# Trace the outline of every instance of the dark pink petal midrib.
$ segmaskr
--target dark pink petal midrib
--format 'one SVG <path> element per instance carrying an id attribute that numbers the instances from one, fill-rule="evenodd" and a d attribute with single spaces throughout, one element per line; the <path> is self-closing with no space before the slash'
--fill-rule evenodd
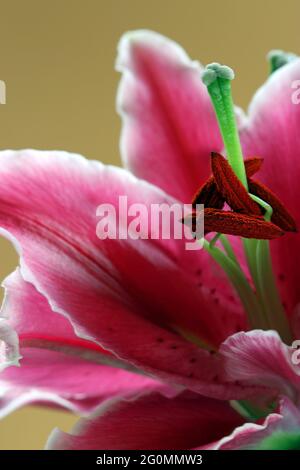
<path id="1" fill-rule="evenodd" d="M 51 344 L 56 344 L 59 346 L 68 346 L 76 348 L 81 349 L 98 352 L 105 355 L 114 357 L 113 356 L 110 351 L 106 350 L 97 344 L 80 339 L 82 338 L 74 339 L 68 338 L 51 335 L 35 334 L 27 333 L 21 333 L 19 337 L 20 344 L 28 345 L 32 340 L 32 343 L 39 341 Z"/>
<path id="2" fill-rule="evenodd" d="M 19 335 L 19 343 L 22 352 L 26 348 L 40 349 L 50 351 L 60 352 L 66 355 L 96 364 L 103 365 L 107 365 L 138 373 L 141 373 L 135 367 L 121 360 L 115 356 L 109 351 L 96 344 L 86 342 L 78 337 L 78 341 L 68 338 L 64 338 L 48 335 L 33 334 L 29 333 Z"/>

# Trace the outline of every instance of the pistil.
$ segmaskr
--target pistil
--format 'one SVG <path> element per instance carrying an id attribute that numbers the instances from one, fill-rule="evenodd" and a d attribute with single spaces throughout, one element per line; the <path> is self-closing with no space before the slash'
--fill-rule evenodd
<path id="1" fill-rule="evenodd" d="M 235 116 L 231 90 L 231 81 L 234 77 L 234 73 L 232 69 L 226 66 L 214 63 L 207 66 L 203 74 L 202 79 L 209 93 L 215 110 L 227 155 L 228 160 L 233 170 L 246 189 L 248 189 L 247 180 L 243 157 L 239 137 L 235 120 Z"/>

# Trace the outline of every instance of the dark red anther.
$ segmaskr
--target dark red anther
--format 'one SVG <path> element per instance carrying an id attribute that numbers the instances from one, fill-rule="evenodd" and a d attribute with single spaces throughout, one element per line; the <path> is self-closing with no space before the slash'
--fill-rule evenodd
<path id="1" fill-rule="evenodd" d="M 261 183 L 250 178 L 248 181 L 249 187 L 249 191 L 263 200 L 271 206 L 273 210 L 272 219 L 271 217 L 272 222 L 280 227 L 285 231 L 289 231 L 296 232 L 297 230 L 296 224 L 292 216 L 283 204 L 277 197 L 274 193 Z"/>
<path id="2" fill-rule="evenodd" d="M 196 194 L 192 202 L 194 210 L 197 204 L 205 205 L 204 214 L 204 222 L 205 234 L 211 231 L 240 236 L 247 238 L 266 239 L 273 239 L 282 236 L 285 231 L 297 231 L 294 219 L 274 193 L 262 184 L 251 178 L 261 167 L 263 160 L 258 157 L 252 157 L 245 160 L 245 166 L 249 188 L 249 193 L 244 187 L 233 171 L 227 160 L 220 154 L 212 153 L 212 170 L 213 174 L 203 185 Z M 269 204 L 273 210 L 272 221 L 268 222 L 263 219 L 264 209 L 253 200 L 248 193 L 254 194 Z M 195 230 L 197 217 L 201 215 L 195 211 L 183 221 Z M 233 211 L 221 211 L 226 202 Z"/>
<path id="3" fill-rule="evenodd" d="M 209 208 L 204 210 L 204 226 L 206 232 L 216 232 L 245 237 L 243 238 L 266 239 L 274 239 L 283 235 L 284 231 L 274 224 L 266 221 L 263 218 L 250 215 L 240 214 L 228 211 L 222 211 Z"/>
<path id="4" fill-rule="evenodd" d="M 204 184 L 200 188 L 195 195 L 191 203 L 195 209 L 197 204 L 202 204 L 206 207 L 209 207 L 218 209 L 222 209 L 225 203 L 225 201 L 221 194 L 218 191 L 214 176 L 210 176 Z M 249 177 L 253 176 L 261 167 L 263 160 L 258 157 L 251 157 L 245 160 L 245 167 L 248 178 Z"/>
<path id="5" fill-rule="evenodd" d="M 196 204 L 202 204 L 206 207 L 209 207 L 218 209 L 222 209 L 224 205 L 225 201 L 224 199 L 218 191 L 217 188 L 214 177 L 212 175 L 201 187 L 197 192 L 194 197 L 192 203 L 193 208 L 196 208 Z"/>
<path id="6" fill-rule="evenodd" d="M 259 171 L 263 163 L 263 159 L 259 157 L 249 157 L 244 161 L 246 173 L 248 178 L 252 177 L 253 175 Z"/>
<path id="7" fill-rule="evenodd" d="M 252 215 L 261 215 L 260 207 L 253 201 L 245 188 L 237 177 L 226 159 L 221 155 L 216 153 L 212 153 L 212 158 L 211 162 L 213 175 L 219 192 L 234 212 Z"/>
<path id="8" fill-rule="evenodd" d="M 195 212 L 185 217 L 183 221 L 192 231 L 194 235 L 194 238 L 200 238 L 203 234 L 197 234 L 197 219 L 204 216 L 204 231 L 204 235 L 210 232 L 216 232 L 249 238 L 260 239 L 273 239 L 281 237 L 284 233 L 283 230 L 274 224 L 266 221 L 260 216 L 256 216 L 241 214 L 229 211 L 224 211 L 211 208 L 207 208 L 197 213 Z M 200 228 L 203 225 L 199 224 Z"/>

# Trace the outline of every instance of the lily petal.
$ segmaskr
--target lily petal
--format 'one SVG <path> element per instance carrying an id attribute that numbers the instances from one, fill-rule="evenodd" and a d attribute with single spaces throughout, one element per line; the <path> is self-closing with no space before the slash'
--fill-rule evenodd
<path id="1" fill-rule="evenodd" d="M 218 359 L 194 344 L 198 340 L 218 345 L 230 333 L 240 330 L 244 320 L 239 309 L 226 309 L 226 301 L 215 308 L 214 296 L 209 290 L 198 287 L 196 274 L 200 257 L 186 250 L 184 240 L 131 240 L 99 239 L 96 234 L 96 209 L 100 203 L 110 203 L 118 210 L 118 195 L 128 195 L 128 205 L 142 201 L 148 208 L 153 203 L 171 203 L 170 198 L 161 191 L 145 182 L 139 181 L 124 170 L 104 166 L 97 162 L 89 162 L 81 157 L 64 153 L 31 151 L 11 152 L 0 152 L 0 225 L 5 229 L 3 233 L 14 241 L 21 254 L 21 270 L 23 278 L 34 285 L 47 299 L 53 311 L 60 313 L 71 321 L 77 335 L 98 344 L 123 360 L 146 372 L 178 384 L 194 387 L 199 391 L 220 396 L 249 392 L 235 386 L 219 382 L 220 371 Z M 174 290 L 174 284 L 180 288 Z"/>
<path id="2" fill-rule="evenodd" d="M 210 151 L 220 152 L 223 146 L 215 115 L 206 89 L 201 80 L 202 67 L 196 62 L 191 60 L 182 48 L 174 42 L 154 32 L 148 31 L 133 31 L 124 35 L 118 47 L 117 69 L 123 73 L 117 100 L 117 108 L 122 117 L 123 125 L 121 140 L 121 151 L 124 164 L 136 175 L 153 183 L 181 201 L 187 202 L 191 200 L 200 184 L 206 180 L 210 172 Z"/>
<path id="3" fill-rule="evenodd" d="M 33 285 L 23 280 L 18 270 L 7 278 L 4 284 L 6 291 L 5 301 L 1 313 L 9 322 L 9 326 L 15 330 L 19 337 L 21 356 L 20 367 L 10 367 L 0 373 L 0 417 L 4 416 L 11 411 L 22 405 L 30 403 L 50 403 L 65 407 L 78 413 L 87 413 L 95 409 L 104 399 L 116 396 L 129 396 L 142 391 L 157 390 L 167 390 L 165 385 L 135 371 L 127 371 L 128 365 L 102 349 L 94 343 L 79 338 L 66 318 L 53 312 L 47 300 L 37 291 Z"/>
<path id="4" fill-rule="evenodd" d="M 242 332 L 238 333 L 227 339 L 221 347 L 220 352 L 224 359 L 224 366 L 226 375 L 228 379 L 235 380 L 245 384 L 250 383 L 267 387 L 289 397 L 293 400 L 299 399 L 300 385 L 300 367 L 293 360 L 293 350 L 284 344 L 281 340 L 277 332 L 273 331 L 253 330 L 246 333 Z"/>
<path id="5" fill-rule="evenodd" d="M 204 445 L 219 438 L 233 429 L 243 421 L 226 402 L 218 401 L 202 397 L 196 394 L 185 392 L 172 399 L 165 398 L 157 393 L 141 396 L 132 401 L 112 401 L 104 407 L 100 407 L 97 413 L 89 419 L 81 419 L 70 435 L 55 429 L 50 436 L 47 445 L 47 449 L 101 449 L 105 450 L 126 449 L 146 450 L 151 449 L 192 449 L 197 446 Z"/>
<path id="6" fill-rule="evenodd" d="M 20 357 L 19 350 L 18 337 L 16 333 L 10 325 L 6 322 L 4 318 L 0 318 L 0 372 L 4 370 L 5 368 L 13 365 L 18 366 Z"/>

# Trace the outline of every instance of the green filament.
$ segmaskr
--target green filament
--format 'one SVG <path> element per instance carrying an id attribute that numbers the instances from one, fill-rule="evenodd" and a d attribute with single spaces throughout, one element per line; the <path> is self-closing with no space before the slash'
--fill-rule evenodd
<path id="1" fill-rule="evenodd" d="M 264 418 L 269 414 L 275 410 L 277 404 L 276 402 L 272 402 L 262 408 L 258 406 L 252 402 L 248 400 L 231 400 L 230 403 L 233 409 L 234 409 L 240 414 L 248 420 L 253 421 Z"/>
<path id="2" fill-rule="evenodd" d="M 261 323 L 260 307 L 256 297 L 248 282 L 246 277 L 239 264 L 235 262 L 216 246 L 211 246 L 207 240 L 204 240 L 204 248 L 221 267 L 226 273 L 232 285 L 240 298 L 248 317 L 251 328 L 258 327 L 262 328 L 266 326 Z"/>
<path id="3" fill-rule="evenodd" d="M 282 339 L 289 343 L 290 343 L 292 339 L 289 325 L 279 296 L 275 278 L 273 272 L 271 255 L 270 250 L 270 243 L 266 240 L 257 240 L 255 244 L 252 245 L 253 251 L 252 255 L 256 266 L 257 275 L 255 276 L 255 280 L 259 294 L 265 313 L 267 319 L 268 327 L 277 329 L 281 334 Z M 249 194 L 252 199 L 265 209 L 265 220 L 270 222 L 272 217 L 273 210 L 271 206 L 257 196 Z"/>
<path id="4" fill-rule="evenodd" d="M 229 241 L 226 235 L 222 234 L 221 234 L 219 238 L 227 255 L 234 263 L 239 264 L 236 256 L 230 242 Z"/>

